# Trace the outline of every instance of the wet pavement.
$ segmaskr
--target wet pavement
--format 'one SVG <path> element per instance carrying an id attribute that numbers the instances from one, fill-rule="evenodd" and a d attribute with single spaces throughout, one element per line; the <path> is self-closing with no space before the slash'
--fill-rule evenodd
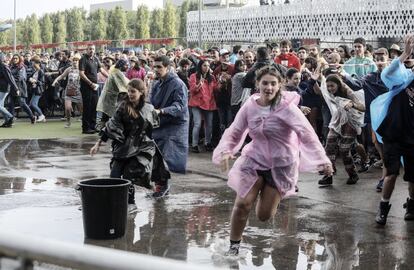
<path id="1" fill-rule="evenodd" d="M 49 140 L 28 140 L 14 141 L 0 140 L 0 229 L 50 238 L 78 244 L 85 243 L 157 256 L 171 258 L 204 265 L 212 265 L 233 269 L 398 269 L 413 269 L 414 257 L 414 224 L 403 221 L 404 210 L 402 204 L 407 194 L 407 185 L 400 180 L 394 193 L 389 220 L 385 228 L 377 227 L 373 221 L 380 195 L 373 190 L 381 171 L 373 168 L 367 173 L 360 175 L 361 179 L 356 186 L 347 186 L 342 166 L 338 166 L 338 172 L 332 188 L 317 188 L 318 174 L 301 174 L 298 196 L 283 201 L 273 221 L 262 223 L 256 218 L 253 211 L 246 229 L 239 258 L 231 260 L 222 256 L 227 247 L 229 234 L 229 221 L 234 195 L 210 161 L 209 154 L 190 155 L 188 175 L 173 175 L 171 195 L 163 200 L 155 201 L 146 197 L 146 190 L 138 188 L 136 194 L 138 212 L 129 215 L 126 236 L 115 240 L 101 241 L 84 239 L 79 197 L 74 188 L 79 180 L 97 177 L 106 177 L 109 173 L 109 146 L 102 147 L 102 152 L 92 159 L 87 152 L 97 138 L 91 137 Z"/>

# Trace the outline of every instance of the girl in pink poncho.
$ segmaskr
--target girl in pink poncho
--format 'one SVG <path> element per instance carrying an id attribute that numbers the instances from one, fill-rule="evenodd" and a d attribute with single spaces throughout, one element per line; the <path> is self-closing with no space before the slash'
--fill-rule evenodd
<path id="1" fill-rule="evenodd" d="M 300 96 L 293 92 L 281 92 L 282 79 L 276 69 L 266 65 L 256 73 L 256 83 L 260 93 L 252 96 L 241 108 L 231 126 L 225 131 L 221 140 L 213 154 L 213 162 L 227 167 L 228 162 L 239 150 L 247 133 L 253 140 L 243 148 L 241 156 L 237 159 L 229 173 L 228 185 L 237 192 L 231 219 L 230 246 L 228 255 L 237 255 L 243 231 L 247 221 L 249 213 L 255 201 L 259 197 L 256 207 L 256 214 L 261 221 L 266 221 L 275 215 L 280 200 L 295 193 L 295 186 L 297 182 L 299 171 L 314 171 L 323 170 L 326 175 L 332 175 L 332 165 L 311 125 L 298 107 Z"/>

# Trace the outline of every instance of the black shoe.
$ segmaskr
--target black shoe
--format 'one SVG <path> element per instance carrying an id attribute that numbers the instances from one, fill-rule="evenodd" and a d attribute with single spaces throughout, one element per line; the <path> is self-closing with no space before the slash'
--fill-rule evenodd
<path id="1" fill-rule="evenodd" d="M 406 210 L 406 215 L 405 213 L 404 219 L 408 221 L 409 220 L 414 220 L 414 200 L 407 198 L 407 202 L 403 204 L 403 206 Z"/>
<path id="2" fill-rule="evenodd" d="M 384 183 L 384 179 L 380 179 L 376 187 L 376 191 L 378 192 L 382 192 L 383 187 Z"/>
<path id="3" fill-rule="evenodd" d="M 158 198 L 162 198 L 169 194 L 170 187 L 167 183 L 166 185 L 156 185 L 156 187 L 155 191 L 152 195 L 152 197 L 158 199 Z"/>
<path id="4" fill-rule="evenodd" d="M 350 176 L 347 181 L 346 184 L 351 185 L 356 184 L 358 182 L 359 178 L 360 177 L 356 174 L 355 174 L 351 176 Z"/>
<path id="5" fill-rule="evenodd" d="M 192 146 L 190 149 L 191 152 L 196 153 L 200 153 L 199 147 L 197 146 Z"/>
<path id="6" fill-rule="evenodd" d="M 89 129 L 91 130 L 86 130 L 82 131 L 82 134 L 95 134 L 95 130 L 93 130 Z"/>
<path id="7" fill-rule="evenodd" d="M 14 122 L 14 118 L 13 117 L 9 119 L 4 122 L 0 127 L 3 128 L 8 128 L 12 127 L 12 126 Z"/>
<path id="8" fill-rule="evenodd" d="M 212 152 L 214 149 L 213 145 L 210 143 L 209 143 L 205 145 L 205 148 L 207 152 Z"/>
<path id="9" fill-rule="evenodd" d="M 368 170 L 370 167 L 370 163 L 368 162 L 362 162 L 360 169 L 359 168 L 358 173 L 360 173 L 368 171 Z"/>
<path id="10" fill-rule="evenodd" d="M 36 122 L 36 117 L 34 116 L 32 117 L 31 118 L 31 124 L 35 124 Z"/>
<path id="11" fill-rule="evenodd" d="M 318 184 L 321 186 L 328 186 L 332 185 L 333 181 L 333 177 L 331 176 L 325 176 L 320 180 L 319 179 Z"/>
<path id="12" fill-rule="evenodd" d="M 375 219 L 376 222 L 381 225 L 385 225 L 387 221 L 387 217 L 390 209 L 391 208 L 391 204 L 388 203 L 390 202 L 380 202 L 379 208 L 376 216 Z"/>

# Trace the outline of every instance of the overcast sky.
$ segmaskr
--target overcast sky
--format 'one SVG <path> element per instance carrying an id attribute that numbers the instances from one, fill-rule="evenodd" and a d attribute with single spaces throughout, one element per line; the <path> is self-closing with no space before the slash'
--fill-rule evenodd
<path id="1" fill-rule="evenodd" d="M 87 10 L 89 10 L 89 5 L 95 3 L 110 2 L 110 0 L 17 0 L 17 18 L 23 18 L 33 13 L 37 13 L 37 16 L 41 16 L 45 13 L 58 11 L 63 10 L 77 6 L 78 7 L 83 7 Z M 0 16 L 0 20 L 12 19 L 14 15 L 14 0 L 1 0 Z M 160 3 L 164 0 L 142 0 L 145 2 L 150 2 L 159 1 Z M 259 2 L 259 0 L 249 0 L 249 3 L 254 3 Z"/>

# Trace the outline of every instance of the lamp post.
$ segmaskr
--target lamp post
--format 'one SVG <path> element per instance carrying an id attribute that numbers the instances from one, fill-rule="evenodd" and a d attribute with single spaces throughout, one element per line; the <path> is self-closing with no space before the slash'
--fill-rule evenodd
<path id="1" fill-rule="evenodd" d="M 17 32 L 16 15 L 16 0 L 14 0 L 14 22 L 13 20 L 14 28 L 14 34 L 13 45 L 13 49 L 14 53 L 16 53 L 16 49 L 17 37 Z"/>
<path id="2" fill-rule="evenodd" d="M 198 47 L 201 48 L 202 39 L 201 28 L 201 15 L 202 1 L 204 0 L 199 0 L 198 11 L 199 9 L 199 16 L 198 33 Z"/>

